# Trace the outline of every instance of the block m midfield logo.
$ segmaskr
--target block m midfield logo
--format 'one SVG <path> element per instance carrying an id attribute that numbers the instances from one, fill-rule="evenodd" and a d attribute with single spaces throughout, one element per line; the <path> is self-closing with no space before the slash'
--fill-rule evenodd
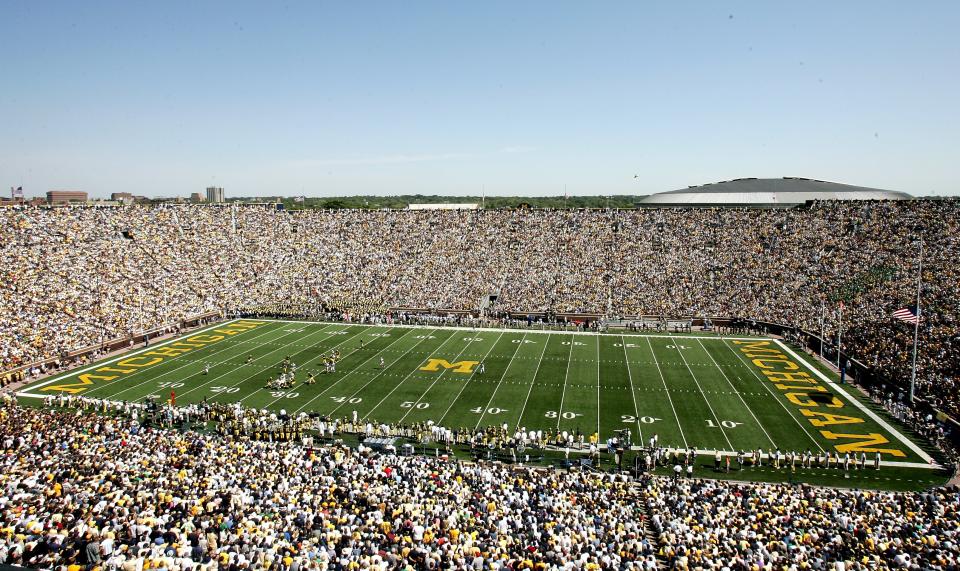
<path id="1" fill-rule="evenodd" d="M 472 373 L 475 366 L 479 364 L 479 361 L 459 361 L 451 363 L 444 359 L 430 358 L 425 365 L 418 369 L 421 371 L 436 372 L 444 370 L 449 370 L 453 372 L 468 374 Z"/>

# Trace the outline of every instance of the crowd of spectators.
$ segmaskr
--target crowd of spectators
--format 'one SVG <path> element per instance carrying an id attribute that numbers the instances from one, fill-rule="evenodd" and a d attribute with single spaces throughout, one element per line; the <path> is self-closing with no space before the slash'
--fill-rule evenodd
<path id="1" fill-rule="evenodd" d="M 424 457 L 361 453 L 342 447 L 309 448 L 287 442 L 269 442 L 142 427 L 136 419 L 6 406 L 0 408 L 0 440 L 6 452 L 0 463 L 0 562 L 38 568 L 123 570 L 260 569 L 295 571 L 306 569 L 656 569 L 655 548 L 645 535 L 639 491 L 621 476 L 607 474 L 515 471 L 496 465 L 450 463 Z"/>
<path id="2" fill-rule="evenodd" d="M 289 441 L 257 441 L 244 437 L 146 427 L 136 407 L 130 415 L 19 407 L 10 399 L 0 406 L 0 441 L 6 454 L 0 457 L 0 563 L 52 569 L 107 571 L 249 569 L 296 571 L 307 569 L 583 569 L 808 569 L 848 571 L 854 569 L 956 569 L 960 562 L 960 493 L 954 488 L 918 493 L 876 492 L 647 476 L 633 482 L 626 476 L 588 471 L 520 468 L 353 450 L 335 444 L 313 447 Z"/>
<path id="3" fill-rule="evenodd" d="M 894 310 L 915 303 L 919 237 L 924 240 L 923 319 L 920 334 L 918 393 L 955 415 L 960 412 L 956 383 L 960 353 L 957 292 L 960 243 L 960 202 L 953 200 L 886 202 L 820 202 L 804 208 L 778 210 L 738 209 L 391 211 L 353 210 L 282 212 L 256 207 L 187 206 L 0 210 L 0 369 L 14 367 L 206 312 L 239 312 L 284 304 L 320 314 L 333 310 L 357 314 L 380 314 L 391 308 L 427 308 L 442 314 L 446 310 L 477 310 L 490 293 L 498 295 L 492 312 L 585 312 L 616 316 L 741 317 L 796 325 L 834 341 L 841 326 L 844 350 L 901 384 L 909 377 L 913 327 L 890 317 Z"/>

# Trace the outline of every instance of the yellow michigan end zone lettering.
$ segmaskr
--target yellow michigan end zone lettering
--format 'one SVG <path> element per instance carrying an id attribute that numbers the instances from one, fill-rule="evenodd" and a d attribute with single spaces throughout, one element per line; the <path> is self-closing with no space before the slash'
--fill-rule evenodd
<path id="1" fill-rule="evenodd" d="M 67 392 L 73 394 L 79 393 L 85 391 L 90 385 L 94 384 L 93 379 L 109 381 L 119 377 L 115 375 L 111 376 L 95 375 L 87 373 L 78 376 L 79 383 L 66 384 L 62 385 L 55 385 L 44 387 L 39 390 L 53 392 L 53 391 L 62 392 Z"/>
<path id="2" fill-rule="evenodd" d="M 477 361 L 460 361 L 451 363 L 444 359 L 430 358 L 426 364 L 418 370 L 425 371 L 436 372 L 442 369 L 458 373 L 472 373 L 474 367 L 480 363 Z"/>
<path id="3" fill-rule="evenodd" d="M 124 374 L 134 373 L 139 369 L 156 365 L 168 358 L 173 357 L 224 339 L 223 335 L 204 334 L 202 333 L 174 342 L 170 345 L 157 347 L 138 355 L 125 358 L 116 362 L 114 367 L 106 366 L 96 369 L 97 372 L 108 372 Z M 95 381 L 111 381 L 117 379 L 121 375 L 101 375 L 89 373 L 77 375 L 77 382 L 47 386 L 38 389 L 47 392 L 64 392 L 74 394 L 81 393 L 91 388 Z M 226 325 L 213 331 L 227 335 L 233 335 L 250 330 L 266 323 L 265 321 L 240 320 Z M 472 362 L 463 362 L 452 365 L 443 360 L 447 368 L 458 366 Z"/>

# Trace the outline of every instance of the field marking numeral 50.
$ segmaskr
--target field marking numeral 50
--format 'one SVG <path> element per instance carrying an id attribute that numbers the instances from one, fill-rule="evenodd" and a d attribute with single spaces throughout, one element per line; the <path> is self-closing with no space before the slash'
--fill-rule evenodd
<path id="1" fill-rule="evenodd" d="M 646 424 L 650 424 L 663 419 L 654 417 L 648 416 L 639 417 L 639 420 L 636 416 L 630 415 L 621 415 L 622 422 L 631 424 L 637 422 Z"/>
<path id="2" fill-rule="evenodd" d="M 426 402 L 404 401 L 400 406 L 403 408 L 409 408 L 424 409 L 429 408 L 430 404 Z"/>
<path id="3" fill-rule="evenodd" d="M 559 418 L 568 419 L 568 420 L 573 419 L 577 417 L 583 416 L 583 414 L 570 411 L 565 411 L 559 414 Z M 544 417 L 553 419 L 558 418 L 558 411 L 547 411 Z"/>
<path id="4" fill-rule="evenodd" d="M 720 426 L 724 428 L 735 428 L 738 426 L 743 424 L 742 422 L 738 422 L 727 420 L 723 420 L 725 421 L 720 421 Z M 711 419 L 706 419 L 707 427 L 710 428 L 718 428 L 717 424 Z"/>

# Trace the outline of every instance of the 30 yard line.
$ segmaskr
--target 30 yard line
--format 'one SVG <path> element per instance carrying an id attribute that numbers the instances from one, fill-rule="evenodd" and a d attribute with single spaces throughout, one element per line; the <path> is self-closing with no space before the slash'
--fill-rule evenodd
<path id="1" fill-rule="evenodd" d="M 561 421 L 563 413 L 563 408 L 565 397 L 568 379 L 572 358 L 572 352 L 574 345 L 573 339 L 569 342 L 570 350 L 568 354 L 567 365 L 564 380 L 564 382 L 559 409 L 557 415 L 557 430 L 559 431 Z"/>
<path id="2" fill-rule="evenodd" d="M 528 403 L 538 372 L 543 360 L 544 355 L 552 334 L 549 334 L 544 344 L 543 348 L 530 383 L 529 389 L 518 417 L 516 428 L 520 427 L 520 423 L 522 422 L 523 414 Z"/>
<path id="3" fill-rule="evenodd" d="M 664 387 L 665 393 L 672 409 L 682 439 L 684 443 L 684 448 L 690 448 L 685 438 L 682 426 L 667 385 L 661 368 L 657 359 L 651 342 L 649 338 L 647 338 L 648 343 L 653 360 L 655 364 Z"/>
<path id="4" fill-rule="evenodd" d="M 467 386 L 472 380 L 476 373 L 474 372 L 462 385 L 460 390 L 455 397 L 452 398 L 447 408 L 441 416 L 436 422 L 437 424 L 442 426 L 442 421 L 459 398 Z M 505 331 L 500 333 L 500 334 L 487 352 L 481 360 L 481 365 L 485 361 L 504 335 Z"/>
<path id="5" fill-rule="evenodd" d="M 775 401 L 779 403 L 784 410 L 795 422 L 821 452 L 825 451 L 817 439 L 813 438 L 805 426 L 785 405 L 777 396 L 768 385 L 760 376 L 753 367 L 750 366 L 741 353 L 736 350 L 724 340 L 723 345 L 736 355 L 741 363 L 754 375 L 761 385 L 765 388 Z"/>
<path id="6" fill-rule="evenodd" d="M 196 386 L 191 387 L 179 396 L 184 396 L 209 385 L 218 379 L 236 372 L 237 368 L 212 378 L 206 382 Z M 226 388 L 233 388 L 253 378 L 260 373 L 267 371 L 275 365 L 259 368 L 256 373 L 247 376 Z M 281 346 L 255 358 L 252 362 L 256 362 L 285 349 L 285 346 Z M 326 336 L 307 348 L 294 354 L 297 355 L 311 349 L 334 335 L 328 333 Z M 308 333 L 305 337 L 310 337 L 317 334 L 326 333 L 330 326 L 328 325 L 315 332 Z M 253 394 L 260 389 L 256 389 L 244 397 L 233 402 L 242 402 L 244 399 Z M 292 332 L 278 338 L 278 340 L 299 332 Z M 220 396 L 219 392 L 213 398 Z"/>
<path id="7" fill-rule="evenodd" d="M 703 350 L 711 360 L 714 365 L 720 372 L 731 388 L 741 401 L 744 406 L 757 423 L 770 443 L 775 448 L 780 448 L 772 438 L 749 406 L 748 406 L 740 392 L 734 386 L 720 365 L 715 360 L 703 344 L 702 340 L 698 340 Z"/>
<path id="8" fill-rule="evenodd" d="M 637 425 L 639 442 L 643 444 L 643 438 L 639 412 L 637 404 L 636 395 L 632 378 L 632 372 L 628 355 L 626 349 L 626 342 L 624 336 L 621 336 L 621 343 L 624 355 L 625 361 L 624 361 L 628 374 L 635 412 L 635 417 Z"/>

